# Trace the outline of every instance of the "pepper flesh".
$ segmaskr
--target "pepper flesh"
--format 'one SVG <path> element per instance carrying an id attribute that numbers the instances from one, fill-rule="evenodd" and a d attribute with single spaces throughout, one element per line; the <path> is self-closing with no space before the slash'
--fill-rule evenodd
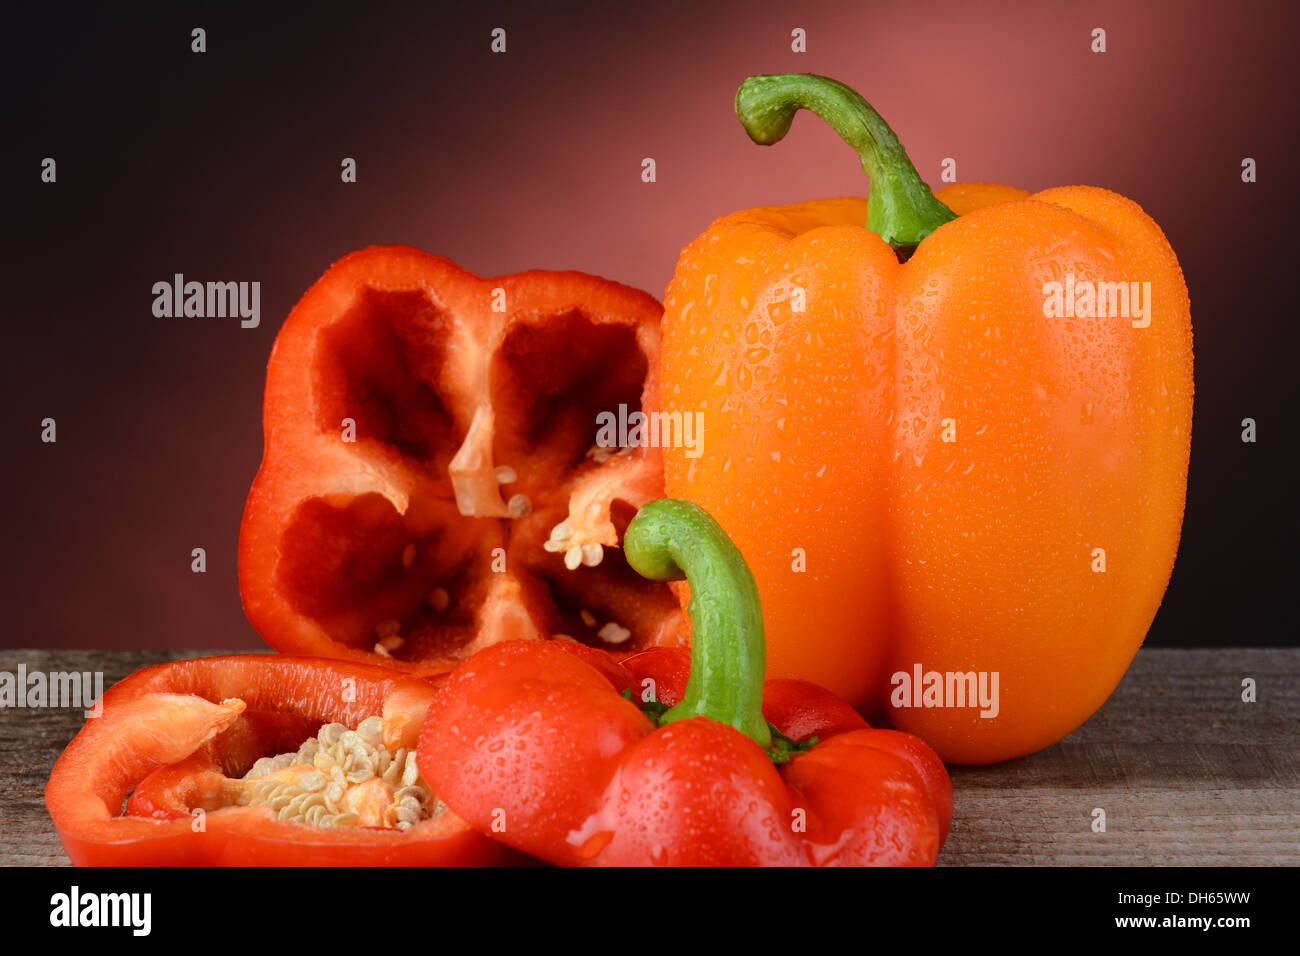
<path id="1" fill-rule="evenodd" d="M 619 533 L 639 505 L 662 492 L 662 466 L 658 447 L 592 450 L 600 412 L 637 411 L 656 396 L 659 304 L 647 294 L 588 275 L 537 271 L 489 279 L 472 275 L 447 260 L 403 246 L 365 248 L 340 260 L 303 296 L 278 335 L 268 367 L 264 409 L 265 451 L 245 508 L 239 544 L 239 579 L 246 615 L 276 650 L 384 664 L 426 675 L 446 671 L 465 655 L 502 639 L 545 639 L 558 632 L 601 646 L 600 629 L 611 621 L 633 632 L 618 654 L 678 640 L 681 614 L 668 589 L 632 574 L 615 550 Z"/>
<path id="2" fill-rule="evenodd" d="M 310 728 L 334 720 L 354 726 L 367 716 L 383 715 L 387 743 L 412 748 L 435 689 L 424 681 L 382 668 L 279 656 L 249 655 L 187 660 L 145 668 L 106 691 L 101 716 L 89 719 L 55 764 L 45 792 L 47 806 L 69 858 L 77 865 L 437 865 L 493 863 L 500 857 L 501 847 L 470 829 L 456 814 L 445 811 L 404 831 L 371 829 L 329 830 L 277 820 L 268 808 L 222 806 L 220 780 L 246 771 L 256 758 L 294 746 Z M 130 814 L 120 815 L 124 799 L 150 781 L 132 801 Z"/>
<path id="3" fill-rule="evenodd" d="M 675 449 L 665 450 L 666 493 L 703 504 L 728 529 L 752 565 L 766 610 L 770 676 L 800 676 L 824 685 L 870 714 L 923 737 L 948 761 L 983 764 L 1032 752 L 1064 737 L 1097 709 L 1118 683 L 1148 630 L 1171 573 L 1182 523 L 1192 412 L 1192 341 L 1187 290 L 1174 253 L 1159 228 L 1134 202 L 1101 188 L 1075 186 L 1028 194 L 1010 187 L 969 183 L 938 193 L 961 216 L 920 237 L 906 262 L 864 223 L 872 213 L 865 199 L 839 198 L 746 210 L 722 217 L 684 250 L 666 296 L 662 403 L 667 412 L 702 411 L 709 423 L 709 455 L 691 460 Z M 1128 317 L 1045 318 L 1045 284 L 1068 276 L 1091 282 L 1150 282 L 1149 327 L 1134 328 Z M 1000 707 L 992 718 L 971 707 L 894 706 L 900 672 L 911 677 L 919 664 L 923 673 L 998 675 Z"/>
<path id="4" fill-rule="evenodd" d="M 421 772 L 448 805 L 477 828 L 533 856 L 567 865 L 926 865 L 935 862 L 953 812 L 951 786 L 940 760 L 921 740 L 899 732 L 870 729 L 846 704 L 805 681 L 769 682 L 770 707 L 759 710 L 763 664 L 762 625 L 751 577 L 721 530 L 695 505 L 665 500 L 646 504 L 629 527 L 625 541 L 629 559 L 640 572 L 672 577 L 680 560 L 696 588 L 691 608 L 696 630 L 689 666 L 682 651 L 663 648 L 600 669 L 575 655 L 575 644 L 504 642 L 473 655 L 450 675 L 428 713 L 416 758 Z M 765 749 L 773 732 L 800 735 L 785 751 L 780 772 Z M 643 696 L 670 709 L 653 719 L 633 702 Z"/>

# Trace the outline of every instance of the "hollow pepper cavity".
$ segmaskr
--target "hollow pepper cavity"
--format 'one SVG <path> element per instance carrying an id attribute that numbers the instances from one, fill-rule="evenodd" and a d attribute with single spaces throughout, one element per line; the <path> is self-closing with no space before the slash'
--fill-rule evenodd
<path id="1" fill-rule="evenodd" d="M 1173 568 L 1183 513 L 1192 416 L 1192 340 L 1187 290 L 1176 258 L 1160 228 L 1135 202 L 1104 189 L 1074 185 L 1035 193 L 993 184 L 961 184 L 932 195 L 888 126 L 861 96 L 835 80 L 809 75 L 753 76 L 741 85 L 735 108 L 749 136 L 760 145 L 781 141 L 799 108 L 819 114 L 858 152 L 871 184 L 868 199 L 840 198 L 745 210 L 721 217 L 684 250 L 666 295 L 662 392 L 665 411 L 705 414 L 709 453 L 697 459 L 666 449 L 666 494 L 699 502 L 728 529 L 754 569 L 767 616 L 771 676 L 801 676 L 825 685 L 867 713 L 926 738 L 946 760 L 981 764 L 1029 753 L 1064 737 L 1097 709 L 1120 680 L 1152 622 Z M 956 693 L 996 682 L 999 700 L 984 703 Z"/>
<path id="2" fill-rule="evenodd" d="M 640 504 L 662 493 L 662 463 L 657 446 L 605 447 L 598 442 L 597 415 L 655 404 L 661 307 L 650 295 L 576 272 L 531 272 L 495 278 L 476 277 L 442 258 L 405 246 L 386 246 L 354 252 L 333 265 L 299 301 L 278 335 L 268 365 L 264 406 L 265 454 L 246 503 L 239 543 L 239 581 L 246 614 L 265 640 L 280 651 L 385 664 L 423 674 L 446 671 L 467 654 L 501 640 L 570 636 L 624 655 L 677 638 L 682 614 L 666 587 L 633 574 L 616 550 L 619 533 Z"/>
<path id="3" fill-rule="evenodd" d="M 690 579 L 694 642 L 689 652 L 655 648 L 619 664 L 569 642 L 505 642 L 474 654 L 448 677 L 428 713 L 419 742 L 418 766 L 448 806 L 478 829 L 526 853 L 563 865 L 761 865 L 933 864 L 946 835 L 952 814 L 952 788 L 939 757 L 919 739 L 896 731 L 871 729 L 847 704 L 815 685 L 793 680 L 765 682 L 763 624 L 755 582 L 739 552 L 709 515 L 692 503 L 665 499 L 644 505 L 627 529 L 623 548 L 632 567 L 654 580 Z"/>

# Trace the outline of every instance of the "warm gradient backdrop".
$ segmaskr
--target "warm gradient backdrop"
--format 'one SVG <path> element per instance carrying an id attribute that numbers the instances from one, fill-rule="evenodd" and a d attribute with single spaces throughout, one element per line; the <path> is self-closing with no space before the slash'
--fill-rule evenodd
<path id="1" fill-rule="evenodd" d="M 655 3 L 597 7 L 489 4 L 388 10 L 372 2 L 291 14 L 229 10 L 91 13 L 49 5 L 6 23 L 4 168 L 5 198 L 4 554 L 0 578 L 9 618 L 0 647 L 260 647 L 240 608 L 234 562 L 240 512 L 261 453 L 260 405 L 265 363 L 278 326 L 300 294 L 338 256 L 367 243 L 410 242 L 487 275 L 533 268 L 579 268 L 663 294 L 680 248 L 720 213 L 749 206 L 864 191 L 857 160 L 826 125 L 805 115 L 777 148 L 750 145 L 731 112 L 735 87 L 748 73 L 802 71 L 833 75 L 862 91 L 895 127 L 923 175 L 937 183 L 941 158 L 955 157 L 959 179 L 1003 181 L 1031 189 L 1076 182 L 1107 186 L 1138 200 L 1166 230 L 1188 277 L 1196 339 L 1197 402 L 1185 536 L 1170 590 L 1148 641 L 1155 645 L 1296 643 L 1295 365 L 1300 346 L 1294 297 L 1297 6 L 1283 3 Z M 155 319 L 150 286 L 178 271 L 193 279 L 262 281 L 262 327 L 244 331 L 234 319 Z M 1258 418 L 1259 443 L 1242 445 L 1239 421 Z M 359 183 L 339 182 L 342 157 L 357 158 Z M 208 53 L 189 52 L 193 26 L 208 30 Z M 40 183 L 40 161 L 57 158 L 58 184 Z M 207 548 L 208 573 L 190 573 L 190 550 Z M 489 32 L 508 30 L 508 53 L 489 53 Z M 1239 181 L 1244 156 L 1258 160 L 1259 183 Z M 58 444 L 41 444 L 39 422 L 57 419 Z M 1108 53 L 1090 53 L 1092 28 L 1108 30 Z M 640 182 L 642 157 L 656 158 L 658 183 Z M 789 51 L 793 27 L 807 30 L 807 54 Z"/>

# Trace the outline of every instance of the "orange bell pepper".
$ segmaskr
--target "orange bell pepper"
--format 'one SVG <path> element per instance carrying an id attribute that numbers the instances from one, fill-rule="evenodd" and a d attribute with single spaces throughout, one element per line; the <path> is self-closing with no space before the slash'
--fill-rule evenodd
<path id="1" fill-rule="evenodd" d="M 1074 186 L 1034 193 L 988 184 L 955 186 L 932 195 L 885 122 L 856 92 L 825 77 L 787 75 L 749 78 L 738 92 L 737 113 L 753 140 L 766 145 L 781 140 L 800 107 L 817 112 L 858 150 L 871 183 L 869 200 L 838 198 L 742 211 L 721 218 L 684 250 L 666 296 L 662 382 L 665 411 L 703 412 L 705 456 L 666 449 L 666 494 L 695 501 L 714 514 L 752 563 L 769 627 L 768 676 L 808 678 L 927 741 L 949 762 L 986 763 L 1029 753 L 1064 737 L 1100 707 L 1121 678 L 1150 626 L 1173 568 L 1183 513 L 1192 416 L 1192 341 L 1187 290 L 1177 260 L 1160 228 L 1136 203 L 1101 188 Z M 997 705 L 980 706 L 958 699 L 983 677 Z"/>

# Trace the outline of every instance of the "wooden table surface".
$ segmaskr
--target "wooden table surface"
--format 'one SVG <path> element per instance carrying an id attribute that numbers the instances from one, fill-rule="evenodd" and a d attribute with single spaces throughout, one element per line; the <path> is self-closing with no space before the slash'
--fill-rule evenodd
<path id="1" fill-rule="evenodd" d="M 1298 865 L 1300 856 L 1300 649 L 1150 649 L 1141 651 L 1119 688 L 1099 713 L 1067 739 L 1035 755 L 991 767 L 950 767 L 957 799 L 953 829 L 940 860 L 941 865 Z M 82 722 L 81 709 L 0 709 L 0 865 L 68 865 L 43 803 L 42 792 L 52 764 Z M 106 686 L 144 665 L 201 654 L 197 652 L 0 651 L 0 670 L 103 671 Z M 1242 679 L 1256 680 L 1257 702 L 1242 702 Z M 1093 832 L 1094 809 L 1105 810 L 1105 832 Z"/>

